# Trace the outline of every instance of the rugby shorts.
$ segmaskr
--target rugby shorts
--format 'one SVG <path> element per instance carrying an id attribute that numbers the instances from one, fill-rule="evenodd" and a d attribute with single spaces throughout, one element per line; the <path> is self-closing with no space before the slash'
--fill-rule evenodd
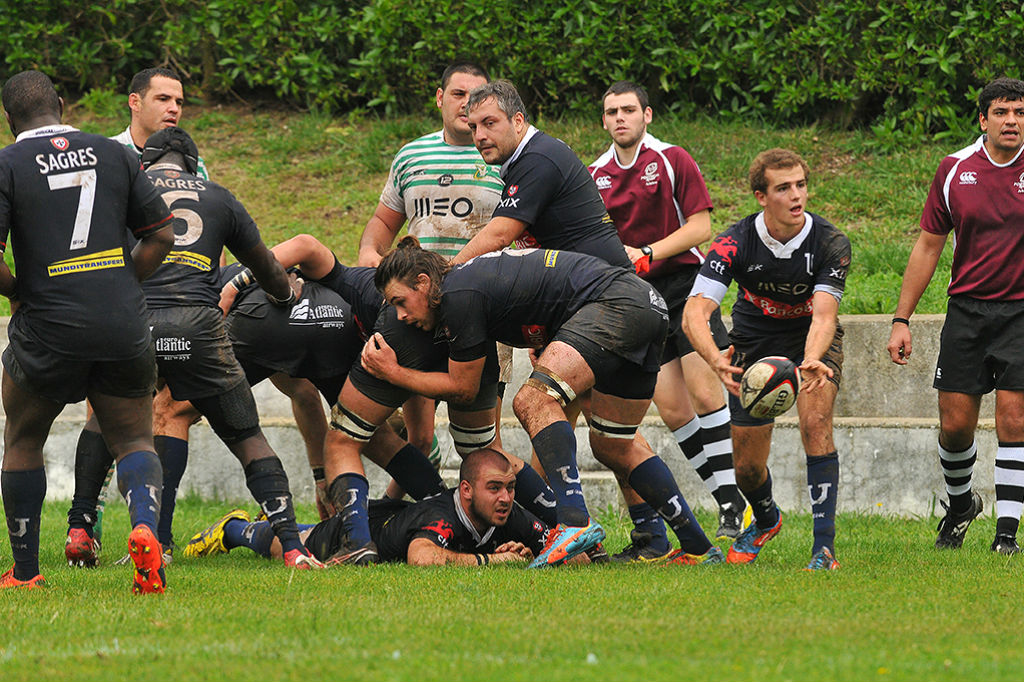
<path id="1" fill-rule="evenodd" d="M 672 273 L 647 280 L 664 298 L 668 308 L 669 318 L 668 333 L 660 364 L 684 357 L 695 350 L 682 329 L 683 311 L 699 270 L 699 265 L 686 265 Z M 720 308 L 715 308 L 709 320 L 709 324 L 714 342 L 719 349 L 726 349 L 729 344 L 728 331 L 723 321 Z"/>
<path id="2" fill-rule="evenodd" d="M 594 389 L 602 393 L 625 399 L 648 399 L 652 397 L 660 368 L 668 321 L 664 302 L 651 285 L 632 274 L 614 280 L 595 301 L 585 305 L 558 329 L 552 340 L 563 342 L 577 350 L 595 375 Z"/>
<path id="3" fill-rule="evenodd" d="M 150 309 L 149 316 L 155 348 L 159 376 L 165 379 L 174 399 L 181 401 L 208 397 L 227 393 L 245 380 L 245 375 L 233 352 L 220 309 L 208 306 L 184 306 Z"/>
<path id="4" fill-rule="evenodd" d="M 785 356 L 798 365 L 802 363 L 806 340 L 806 333 L 802 331 L 798 334 L 763 336 L 756 339 L 742 339 L 734 337 L 731 341 L 736 348 L 731 363 L 745 370 L 751 365 L 766 356 Z M 841 384 L 844 355 L 843 350 L 844 329 L 837 323 L 836 331 L 829 348 L 822 358 L 822 362 L 833 371 L 833 376 L 829 379 L 838 389 Z M 731 423 L 742 426 L 758 426 L 773 423 L 775 419 L 761 419 L 753 417 L 742 407 L 739 398 L 728 393 Z"/>
<path id="5" fill-rule="evenodd" d="M 1021 343 L 1024 333 L 1024 301 L 994 301 L 975 299 L 965 296 L 954 296 L 949 299 L 945 321 L 940 335 L 940 346 L 933 387 L 941 391 L 978 395 L 988 393 L 994 389 L 1018 391 L 1024 390 L 1024 354 Z"/>
<path id="6" fill-rule="evenodd" d="M 24 391 L 61 404 L 75 403 L 85 399 L 92 392 L 124 398 L 136 398 L 153 395 L 156 381 L 156 367 L 152 342 L 136 357 L 122 360 L 104 361 L 73 360 L 53 353 L 26 334 L 11 338 L 2 356 L 3 366 L 13 381 Z"/>

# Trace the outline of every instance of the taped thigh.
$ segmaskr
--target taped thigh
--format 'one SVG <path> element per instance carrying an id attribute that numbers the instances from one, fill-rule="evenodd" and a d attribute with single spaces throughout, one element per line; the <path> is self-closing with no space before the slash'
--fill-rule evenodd
<path id="1" fill-rule="evenodd" d="M 330 425 L 332 429 L 341 431 L 354 440 L 361 443 L 368 443 L 378 427 L 345 407 L 339 403 L 332 405 Z"/>
<path id="2" fill-rule="evenodd" d="M 485 426 L 475 427 L 465 427 L 449 422 L 449 430 L 453 438 L 455 450 L 462 458 L 474 451 L 484 448 L 493 443 L 496 437 L 496 426 L 493 422 Z"/>
<path id="3" fill-rule="evenodd" d="M 641 422 L 634 424 L 624 424 L 616 422 L 600 417 L 597 415 L 592 415 L 590 422 L 590 428 L 592 435 L 596 435 L 601 437 L 631 440 L 634 438 Z"/>
<path id="4" fill-rule="evenodd" d="M 562 379 L 548 368 L 538 365 L 534 369 L 525 383 L 553 398 L 564 408 L 576 398 L 576 392 Z"/>

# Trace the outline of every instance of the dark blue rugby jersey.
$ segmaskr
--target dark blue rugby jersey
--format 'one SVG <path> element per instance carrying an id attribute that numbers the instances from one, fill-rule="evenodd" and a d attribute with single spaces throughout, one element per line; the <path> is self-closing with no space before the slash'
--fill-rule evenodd
<path id="1" fill-rule="evenodd" d="M 54 353 L 83 360 L 114 360 L 135 357 L 150 343 L 144 298 L 129 254 L 134 238 L 142 238 L 168 225 L 173 220 L 164 200 L 122 145 L 107 138 L 78 131 L 68 126 L 52 126 L 23 132 L 15 143 L 0 151 L 0 244 L 5 247 L 10 237 L 17 275 L 16 292 L 22 303 L 12 324 L 19 333 L 29 333 Z"/>
<path id="2" fill-rule="evenodd" d="M 442 548 L 459 553 L 493 553 L 498 546 L 510 541 L 521 542 L 537 554 L 542 550 L 547 529 L 541 521 L 517 504 L 513 504 L 506 524 L 500 527 L 491 527 L 481 535 L 475 528 L 457 501 L 458 489 L 446 491 L 438 495 L 409 505 L 391 517 L 373 539 L 377 545 L 382 561 L 406 561 L 409 546 L 414 539 L 423 538 Z"/>
<path id="3" fill-rule="evenodd" d="M 512 218 L 525 222 L 531 240 L 524 235 L 522 245 L 584 253 L 600 258 L 611 264 L 634 270 L 595 183 L 585 165 L 564 142 L 534 129 L 533 134 L 502 168 L 501 174 L 505 184 L 500 202 L 492 215 Z"/>
<path id="4" fill-rule="evenodd" d="M 540 347 L 548 343 L 562 324 L 586 304 L 595 299 L 617 278 L 628 275 L 627 271 L 595 257 L 566 251 L 524 249 L 483 254 L 457 267 L 447 274 L 441 286 L 439 329 L 448 337 L 451 359 L 462 362 L 474 360 L 485 356 L 490 340 L 518 347 Z"/>
<path id="5" fill-rule="evenodd" d="M 850 262 L 851 249 L 848 237 L 820 216 L 807 212 L 804 230 L 784 245 L 769 236 L 761 213 L 749 216 L 733 225 L 715 239 L 691 292 L 721 302 L 730 283 L 736 280 L 738 287 L 737 301 L 732 310 L 733 336 L 737 338 L 754 338 L 767 334 L 786 334 L 807 331 L 811 322 L 813 293 L 823 290 L 841 301 Z"/>
<path id="6" fill-rule="evenodd" d="M 262 240 L 257 226 L 242 204 L 225 188 L 209 180 L 169 166 L 155 165 L 148 169 L 147 174 L 177 218 L 181 219 L 175 226 L 175 244 L 161 266 L 143 285 L 148 305 L 153 308 L 198 305 L 216 306 L 219 301 L 220 286 L 219 269 L 220 256 L 225 246 L 234 253 L 250 249 Z"/>

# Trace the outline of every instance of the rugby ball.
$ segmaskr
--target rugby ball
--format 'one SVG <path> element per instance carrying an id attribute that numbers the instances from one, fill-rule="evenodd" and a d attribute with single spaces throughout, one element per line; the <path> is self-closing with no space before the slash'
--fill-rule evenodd
<path id="1" fill-rule="evenodd" d="M 759 419 L 768 419 L 780 416 L 793 406 L 800 388 L 801 380 L 797 366 L 788 358 L 781 356 L 768 356 L 757 361 L 744 372 L 740 384 L 740 400 L 742 405 L 752 417 Z"/>

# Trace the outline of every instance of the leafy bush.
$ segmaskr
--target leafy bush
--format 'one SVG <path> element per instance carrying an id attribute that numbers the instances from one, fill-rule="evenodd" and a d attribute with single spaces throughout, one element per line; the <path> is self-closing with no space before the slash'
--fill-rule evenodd
<path id="1" fill-rule="evenodd" d="M 101 4 L 67 3 L 56 0 L 9 0 L 0 7 L 0 48 L 9 72 L 32 67 L 47 71 L 72 93 L 122 85 L 138 69 L 158 63 L 176 67 L 208 96 L 270 96 L 298 106 L 333 111 L 367 108 L 389 113 L 422 111 L 444 65 L 459 57 L 474 58 L 518 85 L 532 113 L 557 116 L 568 111 L 596 113 L 598 99 L 609 82 L 626 77 L 647 85 L 657 106 L 683 112 L 698 111 L 784 124 L 818 122 L 835 127 L 872 126 L 881 145 L 895 147 L 907 140 L 962 133 L 973 126 L 973 101 L 981 85 L 997 75 L 1021 75 L 1024 55 L 1006 47 L 1007 36 L 1022 35 L 1024 19 L 1019 3 L 845 0 L 841 2 L 754 0 L 739 4 L 725 0 L 538 0 L 529 4 L 504 0 L 353 0 L 345 4 L 326 0 L 269 0 L 259 3 L 230 0 L 165 0 L 158 4 L 136 0 L 111 0 Z"/>

